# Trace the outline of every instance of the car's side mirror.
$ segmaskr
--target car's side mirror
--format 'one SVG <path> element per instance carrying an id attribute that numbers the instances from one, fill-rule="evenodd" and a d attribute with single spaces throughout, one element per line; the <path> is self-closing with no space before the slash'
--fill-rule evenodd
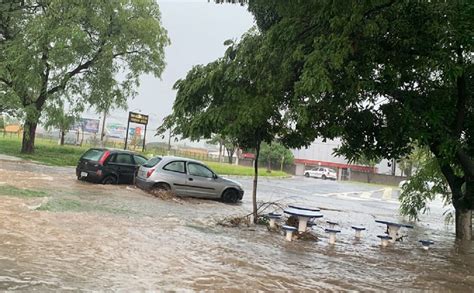
<path id="1" fill-rule="evenodd" d="M 213 179 L 215 179 L 219 178 L 217 174 L 213 174 Z"/>

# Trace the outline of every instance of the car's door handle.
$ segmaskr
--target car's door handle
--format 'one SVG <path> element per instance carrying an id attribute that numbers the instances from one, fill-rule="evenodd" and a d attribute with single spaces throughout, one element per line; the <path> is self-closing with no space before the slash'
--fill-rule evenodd
<path id="1" fill-rule="evenodd" d="M 189 181 L 193 181 L 193 178 L 189 178 Z"/>

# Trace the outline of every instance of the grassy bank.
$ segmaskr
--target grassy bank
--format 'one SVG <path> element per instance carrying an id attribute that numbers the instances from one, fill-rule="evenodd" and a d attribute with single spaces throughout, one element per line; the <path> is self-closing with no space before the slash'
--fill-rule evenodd
<path id="1" fill-rule="evenodd" d="M 251 167 L 232 165 L 226 163 L 210 162 L 205 162 L 209 167 L 219 174 L 227 175 L 246 176 L 253 176 L 253 168 Z M 273 176 L 271 177 L 277 176 L 281 177 L 282 176 L 288 176 L 288 174 L 284 172 L 280 171 L 271 171 L 271 173 L 267 172 L 266 168 L 259 168 L 259 176 Z"/>
<path id="2" fill-rule="evenodd" d="M 34 154 L 20 154 L 21 145 L 21 141 L 18 137 L 11 138 L 7 136 L 6 137 L 0 136 L 0 154 L 9 155 L 19 157 L 24 159 L 37 161 L 48 165 L 61 166 L 74 166 L 77 164 L 79 157 L 88 149 L 83 147 L 69 146 L 60 146 L 48 140 L 40 139 L 36 139 L 35 144 L 36 148 Z"/>
<path id="3" fill-rule="evenodd" d="M 34 154 L 20 154 L 21 144 L 21 140 L 17 137 L 3 137 L 0 133 L 0 154 L 3 154 L 18 157 L 29 160 L 37 161 L 44 164 L 56 166 L 75 166 L 77 163 L 79 158 L 89 147 L 69 146 L 60 146 L 49 140 L 41 139 L 37 138 L 35 144 L 36 148 Z M 226 163 L 208 162 L 204 162 L 210 167 L 219 174 L 227 175 L 246 176 L 253 176 L 253 168 L 251 167 L 231 165 Z M 286 172 L 276 171 L 272 171 L 271 173 L 267 173 L 265 168 L 259 168 L 259 176 L 287 176 Z"/>
<path id="4" fill-rule="evenodd" d="M 14 197 L 29 198 L 44 197 L 48 195 L 46 192 L 42 191 L 33 190 L 27 189 L 21 189 L 13 186 L 5 185 L 0 185 L 0 195 L 12 196 Z"/>

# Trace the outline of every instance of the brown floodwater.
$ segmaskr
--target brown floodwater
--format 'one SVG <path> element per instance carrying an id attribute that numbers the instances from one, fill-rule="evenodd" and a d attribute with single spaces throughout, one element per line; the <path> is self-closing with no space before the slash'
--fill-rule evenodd
<path id="1" fill-rule="evenodd" d="M 454 242 L 453 226 L 443 225 L 442 209 L 433 206 L 432 213 L 410 230 L 402 230 L 407 236 L 404 241 L 382 249 L 376 235 L 383 233 L 384 228 L 374 222 L 374 218 L 401 220 L 396 216 L 398 205 L 392 202 L 368 201 L 312 196 L 303 192 L 303 188 L 323 183 L 298 179 L 263 179 L 259 197 L 265 200 L 275 200 L 279 194 L 301 191 L 299 199 L 284 197 L 280 203 L 297 203 L 321 207 L 325 219 L 337 219 L 342 229 L 335 245 L 329 245 L 323 229 L 325 223 L 322 219 L 314 231 L 320 238 L 318 242 L 302 241 L 285 242 L 283 234 L 269 232 L 264 226 L 236 228 L 221 227 L 215 223 L 229 215 L 243 215 L 250 211 L 251 179 L 241 179 L 247 193 L 242 204 L 230 205 L 216 201 L 192 199 L 161 200 L 130 186 L 104 186 L 75 181 L 73 169 L 50 167 L 22 162 L 0 161 L 0 195 L 5 185 L 45 192 L 47 196 L 32 198 L 5 196 L 0 197 L 0 290 L 81 290 L 120 291 L 175 290 L 221 290 L 232 291 L 255 290 L 271 291 L 302 290 L 334 291 L 349 290 L 365 291 L 398 290 L 419 290 L 472 292 L 474 288 L 474 242 Z M 354 224 L 362 224 L 368 229 L 361 241 L 355 241 L 350 226 Z M 417 240 L 431 238 L 436 244 L 428 251 L 422 250 Z M 351 185 L 334 182 L 320 188 L 357 188 Z M 41 211 L 35 208 L 49 205 L 51 210 Z"/>

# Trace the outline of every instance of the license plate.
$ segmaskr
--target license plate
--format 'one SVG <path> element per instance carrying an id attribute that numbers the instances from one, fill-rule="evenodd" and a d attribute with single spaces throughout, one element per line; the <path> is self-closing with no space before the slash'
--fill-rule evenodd
<path id="1" fill-rule="evenodd" d="M 81 172 L 80 175 L 82 177 L 87 177 L 88 175 L 88 173 L 86 172 Z"/>

